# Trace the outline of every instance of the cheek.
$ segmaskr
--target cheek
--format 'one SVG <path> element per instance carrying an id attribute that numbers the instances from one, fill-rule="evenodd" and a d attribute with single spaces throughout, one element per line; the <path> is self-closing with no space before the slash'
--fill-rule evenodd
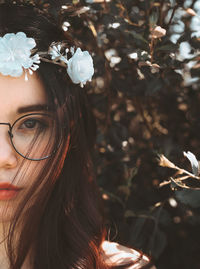
<path id="1" fill-rule="evenodd" d="M 35 203 L 42 192 L 42 196 L 50 190 L 53 186 L 56 180 L 59 176 L 63 167 L 65 159 L 68 153 L 70 141 L 70 134 L 64 142 L 64 145 L 61 145 L 56 153 L 55 153 L 53 161 L 47 158 L 47 159 L 39 161 L 33 161 L 24 159 L 19 156 L 18 169 L 16 174 L 13 179 L 12 183 L 22 189 L 17 197 L 13 203 L 8 203 L 13 205 L 18 204 L 24 201 L 27 201 L 26 206 L 29 207 Z M 60 155 L 62 156 L 56 166 L 56 170 L 54 166 L 55 164 L 54 160 L 56 160 Z"/>
<path id="2" fill-rule="evenodd" d="M 19 166 L 19 168 L 16 174 L 16 176 L 14 180 L 14 184 L 21 187 L 26 188 L 32 185 L 37 179 L 40 173 L 44 168 L 46 161 L 47 160 L 39 161 L 34 161 L 26 160 L 22 160 L 22 162 Z"/>
<path id="3" fill-rule="evenodd" d="M 46 164 L 47 160 L 39 161 L 40 162 L 25 160 L 23 159 L 21 162 L 20 167 L 17 172 L 12 182 L 15 186 L 22 188 L 14 199 L 5 201 L 0 201 L 0 223 L 2 222 L 3 223 L 11 221 L 15 213 L 19 206 L 23 205 L 22 210 L 22 214 L 25 213 L 26 215 L 26 210 L 28 210 L 31 206 L 35 204 L 38 198 L 40 191 L 44 189 L 44 183 L 39 176 L 43 170 Z"/>

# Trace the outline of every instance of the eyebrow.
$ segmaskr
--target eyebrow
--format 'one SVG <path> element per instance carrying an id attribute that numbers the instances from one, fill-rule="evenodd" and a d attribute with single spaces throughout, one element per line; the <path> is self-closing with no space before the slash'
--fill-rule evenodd
<path id="1" fill-rule="evenodd" d="M 36 104 L 27 106 L 20 107 L 18 108 L 17 113 L 20 114 L 29 112 L 44 111 L 53 111 L 53 108 L 50 106 L 46 104 Z"/>

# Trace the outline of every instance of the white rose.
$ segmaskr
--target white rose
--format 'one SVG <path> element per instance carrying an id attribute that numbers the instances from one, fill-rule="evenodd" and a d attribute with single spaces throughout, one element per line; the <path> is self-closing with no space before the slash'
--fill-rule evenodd
<path id="1" fill-rule="evenodd" d="M 68 61 L 68 63 L 67 72 L 73 82 L 73 83 L 78 84 L 80 83 L 81 87 L 86 84 L 87 81 L 91 81 L 91 79 L 94 73 L 93 59 L 92 58 L 88 51 L 83 51 L 79 48 L 78 47 L 76 51 L 74 54 Z"/>

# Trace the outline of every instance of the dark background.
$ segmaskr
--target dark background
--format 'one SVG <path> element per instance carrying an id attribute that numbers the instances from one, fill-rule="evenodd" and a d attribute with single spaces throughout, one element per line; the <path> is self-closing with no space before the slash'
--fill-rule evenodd
<path id="1" fill-rule="evenodd" d="M 141 249 L 152 257 L 158 269 L 200 269 L 200 191 L 195 189 L 199 184 L 198 179 L 191 187 L 190 178 L 183 187 L 179 187 L 175 184 L 168 184 L 159 188 L 160 183 L 167 180 L 174 174 L 174 170 L 158 166 L 158 154 L 163 154 L 178 166 L 191 171 L 190 163 L 183 155 L 183 151 L 192 151 L 199 160 L 200 139 L 199 135 L 200 127 L 200 32 L 196 37 L 191 22 L 200 30 L 200 1 L 166 0 L 117 0 L 105 1 L 101 0 L 69 1 L 62 1 L 64 6 L 59 17 L 63 18 L 69 11 L 70 4 L 78 9 L 75 16 L 65 17 L 70 24 L 68 32 L 79 40 L 84 48 L 92 53 L 95 66 L 95 74 L 91 83 L 82 90 L 87 90 L 97 121 L 98 130 L 95 159 L 97 178 L 105 204 L 105 209 L 108 220 L 109 238 L 122 244 Z M 166 30 L 166 35 L 158 38 L 152 34 L 157 24 Z M 189 47 L 188 52 L 186 47 L 182 47 L 183 44 Z"/>

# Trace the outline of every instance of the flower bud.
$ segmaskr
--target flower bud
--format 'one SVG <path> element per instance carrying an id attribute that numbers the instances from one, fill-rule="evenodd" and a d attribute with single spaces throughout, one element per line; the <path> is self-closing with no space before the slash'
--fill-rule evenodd
<path id="1" fill-rule="evenodd" d="M 152 38 L 156 38 L 154 39 L 159 38 L 160 38 L 166 35 L 166 30 L 163 28 L 159 26 L 157 26 L 152 30 L 151 35 L 152 33 Z"/>

